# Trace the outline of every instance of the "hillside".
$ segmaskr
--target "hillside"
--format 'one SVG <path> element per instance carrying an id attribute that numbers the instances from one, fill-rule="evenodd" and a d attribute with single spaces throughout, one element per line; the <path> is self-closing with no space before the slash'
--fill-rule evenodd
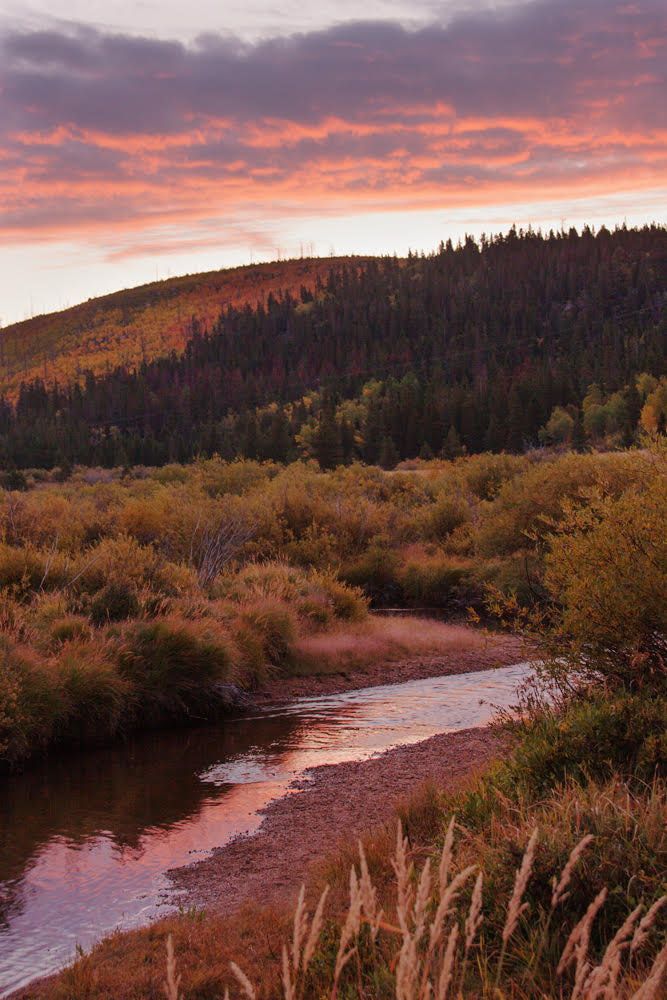
<path id="1" fill-rule="evenodd" d="M 191 333 L 191 321 L 194 316 L 203 325 L 211 325 L 224 306 L 255 306 L 270 294 L 288 291 L 298 295 L 301 287 L 313 288 L 318 277 L 325 280 L 332 267 L 340 265 L 346 258 L 310 258 L 259 264 L 172 278 L 92 299 L 62 311 L 42 315 L 0 329 L 0 393 L 15 401 L 21 384 L 38 377 L 47 382 L 71 383 L 88 371 L 98 374 L 118 365 L 131 366 L 169 354 L 173 350 L 182 351 Z"/>
<path id="2" fill-rule="evenodd" d="M 389 468 L 404 459 L 486 451 L 520 452 L 543 441 L 583 446 L 586 438 L 610 437 L 613 444 L 631 444 L 647 404 L 646 426 L 662 430 L 667 417 L 667 228 L 649 225 L 641 229 L 541 235 L 514 231 L 478 244 L 470 238 L 461 246 L 443 245 L 432 255 L 292 263 L 284 273 L 299 289 L 274 293 L 257 278 L 257 305 L 223 303 L 216 318 L 189 320 L 186 348 L 140 363 L 118 365 L 69 384 L 34 379 L 21 388 L 15 405 L 0 408 L 0 442 L 6 462 L 21 467 L 50 467 L 64 463 L 157 465 L 213 454 L 285 461 L 314 456 L 324 468 L 359 460 Z M 144 305 L 159 338 L 165 328 Z M 282 278 L 265 266 L 275 288 Z"/>

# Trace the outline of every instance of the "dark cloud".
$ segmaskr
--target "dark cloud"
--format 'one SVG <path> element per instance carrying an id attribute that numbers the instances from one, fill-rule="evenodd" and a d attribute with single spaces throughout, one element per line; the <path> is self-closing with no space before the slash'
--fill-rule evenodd
<path id="1" fill-rule="evenodd" d="M 65 122 L 122 133 L 182 129 L 186 114 L 196 118 L 231 117 L 240 122 L 268 116 L 312 123 L 327 114 L 358 120 L 386 109 L 436 101 L 451 103 L 460 114 L 569 114 L 581 112 L 589 88 L 598 97 L 617 94 L 642 75 L 656 73 L 656 97 L 665 84 L 667 19 L 663 4 L 642 4 L 641 8 L 592 0 L 542 0 L 534 3 L 461 17 L 445 27 L 434 25 L 414 32 L 392 23 L 355 23 L 249 46 L 232 39 L 207 35 L 190 49 L 179 43 L 104 34 L 83 27 L 68 36 L 54 31 L 6 35 L 2 42 L 4 99 L 12 118 L 29 108 L 31 125 L 44 128 Z"/>
<path id="2" fill-rule="evenodd" d="M 83 26 L 66 31 L 9 32 L 0 41 L 0 115 L 4 171 L 20 171 L 24 185 L 44 186 L 31 194 L 30 219 L 37 218 L 40 198 L 45 202 L 45 225 L 55 209 L 48 205 L 48 183 L 69 182 L 71 201 L 77 203 L 77 185 L 98 181 L 102 199 L 108 198 L 105 185 L 116 182 L 123 212 L 159 210 L 175 187 L 186 185 L 178 204 L 189 200 L 188 185 L 198 180 L 208 191 L 222 180 L 244 176 L 271 188 L 313 169 L 314 187 L 358 191 L 365 182 L 353 169 L 371 163 L 366 181 L 370 191 L 394 184 L 397 171 L 412 161 L 411 186 L 518 181 L 510 163 L 521 159 L 529 165 L 521 174 L 548 181 L 643 169 L 665 179 L 665 115 L 667 76 L 667 8 L 656 0 L 636 5 L 595 0 L 539 0 L 531 3 L 462 15 L 445 26 L 437 23 L 414 32 L 391 22 L 358 22 L 248 46 L 230 37 L 206 35 L 192 45 L 104 33 Z M 15 220 L 22 212 L 0 179 L 0 215 Z M 79 199 L 87 214 L 95 199 L 88 189 Z M 630 133 L 639 148 L 629 149 L 618 137 Z M 108 206 L 100 204 L 100 222 L 107 217 Z"/>

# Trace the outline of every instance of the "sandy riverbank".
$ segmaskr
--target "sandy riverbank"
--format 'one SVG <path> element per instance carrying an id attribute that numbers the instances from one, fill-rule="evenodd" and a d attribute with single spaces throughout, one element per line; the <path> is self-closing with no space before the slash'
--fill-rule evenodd
<path id="1" fill-rule="evenodd" d="M 186 893 L 180 905 L 203 907 L 210 913 L 232 914 L 246 903 L 261 900 L 263 905 L 283 906 L 292 904 L 310 868 L 346 840 L 353 839 L 381 824 L 394 823 L 397 806 L 427 782 L 434 782 L 438 787 L 453 788 L 485 767 L 496 756 L 501 743 L 486 727 L 439 735 L 414 745 L 396 748 L 368 760 L 314 768 L 294 785 L 291 793 L 268 805 L 260 830 L 252 835 L 238 838 L 215 852 L 209 859 L 170 872 L 175 885 Z"/>

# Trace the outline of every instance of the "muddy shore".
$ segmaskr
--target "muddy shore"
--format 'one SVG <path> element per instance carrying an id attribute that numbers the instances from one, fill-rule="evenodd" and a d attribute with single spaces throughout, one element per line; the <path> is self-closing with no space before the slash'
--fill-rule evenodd
<path id="1" fill-rule="evenodd" d="M 396 806 L 429 782 L 450 790 L 485 767 L 497 754 L 501 742 L 486 727 L 435 736 L 418 744 L 396 748 L 365 761 L 321 766 L 310 770 L 292 786 L 290 793 L 267 806 L 261 828 L 252 835 L 238 837 L 205 860 L 169 872 L 176 887 L 185 892 L 180 904 L 185 908 L 194 906 L 225 915 L 232 914 L 248 902 L 260 900 L 264 906 L 291 906 L 310 867 L 343 843 L 383 824 L 394 824 Z"/>

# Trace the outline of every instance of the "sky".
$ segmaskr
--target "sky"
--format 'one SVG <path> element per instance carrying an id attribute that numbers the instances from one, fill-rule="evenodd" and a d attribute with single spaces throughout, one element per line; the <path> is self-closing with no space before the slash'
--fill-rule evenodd
<path id="1" fill-rule="evenodd" d="M 661 0 L 633 3 L 608 0 L 531 0 L 495 2 L 404 0 L 277 0 L 273 3 L 153 0 L 37 0 L 0 6 L 0 326 L 104 293 L 168 276 L 271 259 L 307 255 L 429 252 L 442 240 L 521 227 L 552 228 L 667 222 L 667 5 Z"/>

